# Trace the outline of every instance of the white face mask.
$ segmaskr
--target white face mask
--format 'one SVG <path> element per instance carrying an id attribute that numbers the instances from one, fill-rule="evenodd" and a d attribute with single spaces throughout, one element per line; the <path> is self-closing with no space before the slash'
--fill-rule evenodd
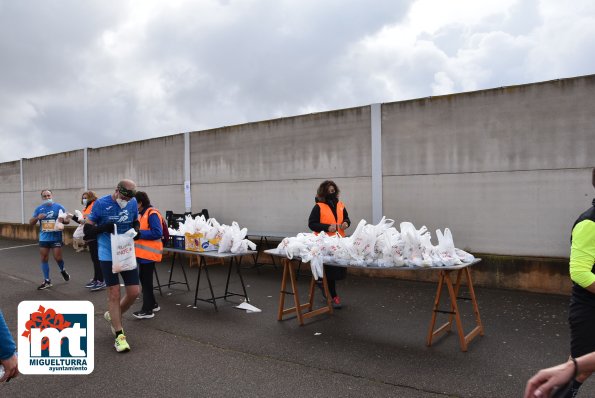
<path id="1" fill-rule="evenodd" d="M 53 203 L 53 199 L 45 199 L 43 202 L 46 204 L 51 204 Z"/>
<path id="2" fill-rule="evenodd" d="M 87 205 L 87 200 L 88 202 L 87 198 L 83 198 L 82 201 L 82 205 L 85 206 Z"/>
<path id="3" fill-rule="evenodd" d="M 124 209 L 127 205 L 128 203 L 129 202 L 123 199 L 117 198 L 116 201 L 120 207 L 122 209 Z"/>

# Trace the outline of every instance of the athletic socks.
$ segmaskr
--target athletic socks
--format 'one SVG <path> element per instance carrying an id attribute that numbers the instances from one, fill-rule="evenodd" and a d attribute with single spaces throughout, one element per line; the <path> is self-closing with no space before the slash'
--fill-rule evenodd
<path id="1" fill-rule="evenodd" d="M 42 262 L 41 265 L 41 269 L 45 280 L 50 280 L 49 273 L 50 272 L 49 267 L 49 263 L 47 262 Z"/>
<path id="2" fill-rule="evenodd" d="M 58 262 L 57 261 L 60 271 L 63 271 L 64 269 L 64 261 L 62 260 Z"/>

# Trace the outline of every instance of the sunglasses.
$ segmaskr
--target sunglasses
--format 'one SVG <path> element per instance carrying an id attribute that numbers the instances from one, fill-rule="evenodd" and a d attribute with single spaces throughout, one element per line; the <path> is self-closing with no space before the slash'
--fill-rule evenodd
<path id="1" fill-rule="evenodd" d="M 120 186 L 117 189 L 120 194 L 125 198 L 130 200 L 131 199 L 136 195 L 136 191 L 134 190 L 130 190 Z"/>

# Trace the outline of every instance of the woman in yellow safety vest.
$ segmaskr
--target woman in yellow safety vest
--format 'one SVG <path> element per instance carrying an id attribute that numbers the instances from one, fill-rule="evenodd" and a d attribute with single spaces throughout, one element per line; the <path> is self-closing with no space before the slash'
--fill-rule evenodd
<path id="1" fill-rule="evenodd" d="M 151 205 L 150 200 L 146 192 L 138 191 L 135 195 L 138 207 L 140 227 L 137 235 L 135 238 L 135 251 L 139 268 L 139 276 L 142 288 L 143 304 L 141 310 L 132 313 L 137 319 L 148 319 L 154 317 L 154 313 L 161 310 L 155 299 L 153 287 L 153 275 L 156 262 L 161 262 L 162 257 L 163 245 L 162 239 L 163 235 L 163 219 L 158 210 Z"/>
<path id="2" fill-rule="evenodd" d="M 340 191 L 337 185 L 333 181 L 327 180 L 320 184 L 315 199 L 316 204 L 312 210 L 310 215 L 308 224 L 310 229 L 316 233 L 324 232 L 332 236 L 338 234 L 344 237 L 345 231 L 351 224 L 346 208 L 343 202 L 339 200 Z M 325 273 L 327 280 L 332 303 L 333 307 L 337 309 L 341 308 L 341 302 L 336 290 L 336 280 L 344 279 L 346 274 L 346 268 L 333 266 L 325 266 Z M 322 283 L 317 284 L 322 289 Z"/>

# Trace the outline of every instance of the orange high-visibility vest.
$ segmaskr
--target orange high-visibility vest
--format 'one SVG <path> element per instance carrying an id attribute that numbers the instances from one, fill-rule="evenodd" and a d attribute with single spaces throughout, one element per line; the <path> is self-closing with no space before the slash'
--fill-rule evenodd
<path id="1" fill-rule="evenodd" d="M 345 207 L 343 202 L 339 201 L 336 206 L 337 218 L 336 220 L 335 217 L 330 207 L 326 203 L 318 202 L 317 203 L 320 208 L 320 223 L 325 224 L 336 224 L 341 225 L 343 222 L 343 212 Z M 345 236 L 345 232 L 342 228 L 337 228 L 339 235 L 343 237 Z M 331 232 L 326 232 L 329 236 L 333 236 L 336 234 Z"/>
<path id="2" fill-rule="evenodd" d="M 95 203 L 95 200 L 83 210 L 82 214 L 84 219 L 87 219 L 88 215 L 90 214 Z"/>
<path id="3" fill-rule="evenodd" d="M 150 240 L 139 239 L 135 241 L 135 247 L 136 257 L 151 261 L 160 262 L 162 258 L 163 246 L 162 239 Z M 161 215 L 155 208 L 149 208 L 143 215 L 139 217 L 140 225 L 140 230 L 150 230 L 149 220 L 150 214 L 156 214 L 159 218 L 161 225 L 163 225 L 163 220 Z"/>

